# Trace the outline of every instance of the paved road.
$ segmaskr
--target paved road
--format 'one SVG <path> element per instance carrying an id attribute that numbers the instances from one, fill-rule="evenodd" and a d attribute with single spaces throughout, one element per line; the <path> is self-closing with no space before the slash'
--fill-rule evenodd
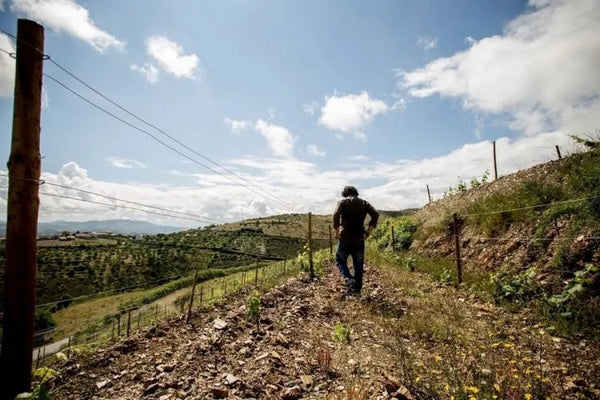
<path id="1" fill-rule="evenodd" d="M 62 347 L 68 345 L 69 338 L 65 338 L 56 342 L 35 348 L 33 352 L 33 360 L 36 361 L 38 354 L 38 350 L 41 358 L 43 356 L 47 357 L 58 352 Z"/>

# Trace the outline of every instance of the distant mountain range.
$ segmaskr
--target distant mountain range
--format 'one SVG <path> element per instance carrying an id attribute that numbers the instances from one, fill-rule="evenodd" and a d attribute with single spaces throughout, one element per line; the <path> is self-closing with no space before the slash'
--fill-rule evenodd
<path id="1" fill-rule="evenodd" d="M 171 226 L 158 225 L 143 221 L 120 219 L 114 220 L 99 220 L 80 222 L 59 221 L 38 223 L 38 235 L 46 235 L 59 234 L 66 231 L 71 233 L 78 232 L 109 232 L 117 234 L 133 235 L 134 234 L 147 234 L 172 233 L 181 231 L 183 228 Z M 6 226 L 6 222 L 0 222 L 0 236 L 5 236 Z"/>

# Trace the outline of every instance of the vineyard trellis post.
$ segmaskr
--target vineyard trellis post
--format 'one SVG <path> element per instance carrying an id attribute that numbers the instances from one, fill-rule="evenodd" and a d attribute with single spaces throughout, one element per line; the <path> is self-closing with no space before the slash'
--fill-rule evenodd
<path id="1" fill-rule="evenodd" d="M 126 336 L 128 337 L 130 336 L 131 318 L 131 308 L 127 310 L 128 312 L 127 322 L 126 331 Z"/>
<path id="2" fill-rule="evenodd" d="M 190 298 L 187 316 L 186 321 L 188 324 L 191 317 L 192 308 L 194 299 L 195 290 L 197 283 L 198 274 L 199 266 L 199 262 L 196 266 L 193 284 Z"/>
<path id="3" fill-rule="evenodd" d="M 37 227 L 39 204 L 39 188 L 37 183 L 41 175 L 40 131 L 44 38 L 44 27 L 30 20 L 19 19 L 17 29 L 16 58 L 12 136 L 10 156 L 8 162 L 9 180 L 5 256 L 5 284 L 2 348 L 0 358 L 0 392 L 11 399 L 20 393 L 30 391 L 31 383 L 35 304 L 36 246 Z"/>
<path id="4" fill-rule="evenodd" d="M 329 246 L 330 256 L 333 256 L 333 249 L 332 234 L 332 230 L 331 225 L 328 225 L 329 237 Z"/>
<path id="5" fill-rule="evenodd" d="M 256 261 L 255 274 L 254 285 L 257 286 L 258 282 L 258 278 L 259 260 L 257 256 Z"/>
<path id="6" fill-rule="evenodd" d="M 494 177 L 496 181 L 498 178 L 497 164 L 496 153 L 496 141 L 493 141 L 493 157 L 494 173 Z"/>
<path id="7" fill-rule="evenodd" d="M 310 278 L 312 281 L 315 277 L 313 261 L 312 246 L 312 214 L 310 211 L 308 214 L 308 236 L 307 240 L 309 268 L 310 274 Z"/>
<path id="8" fill-rule="evenodd" d="M 457 279 L 458 285 L 462 284 L 462 262 L 460 252 L 460 223 L 458 218 L 457 213 L 453 213 L 453 227 L 455 242 L 455 253 L 456 257 L 457 275 Z"/>

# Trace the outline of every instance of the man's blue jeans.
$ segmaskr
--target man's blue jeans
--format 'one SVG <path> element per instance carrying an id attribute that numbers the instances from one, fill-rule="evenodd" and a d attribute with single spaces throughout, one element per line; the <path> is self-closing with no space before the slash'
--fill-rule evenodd
<path id="1" fill-rule="evenodd" d="M 355 282 L 351 289 L 355 290 L 356 292 L 360 292 L 362 288 L 363 276 L 364 253 L 365 245 L 364 241 L 356 242 L 349 242 L 339 241 L 339 242 L 336 254 L 336 258 L 337 266 L 340 272 L 347 281 L 354 280 Z M 350 256 L 352 257 L 354 274 L 353 276 L 348 269 L 347 261 Z"/>

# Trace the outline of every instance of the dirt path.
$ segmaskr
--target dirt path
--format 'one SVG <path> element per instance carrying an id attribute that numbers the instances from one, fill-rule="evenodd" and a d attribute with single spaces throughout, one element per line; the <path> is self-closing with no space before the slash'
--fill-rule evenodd
<path id="1" fill-rule="evenodd" d="M 295 278 L 261 296 L 261 329 L 246 322 L 247 293 L 229 297 L 225 303 L 196 315 L 193 325 L 184 324 L 183 318 L 175 318 L 116 345 L 56 366 L 60 373 L 51 392 L 55 399 L 113 399 L 154 398 L 158 399 L 251 398 L 277 399 L 318 398 L 475 399 L 498 398 L 513 399 L 546 398 L 555 399 L 596 398 L 598 394 L 600 346 L 584 341 L 570 341 L 553 337 L 548 330 L 522 314 L 512 314 L 452 288 L 433 283 L 425 276 L 393 268 L 368 268 L 362 298 L 346 297 L 337 272 L 331 266 L 320 280 L 310 283 L 304 278 Z"/>

